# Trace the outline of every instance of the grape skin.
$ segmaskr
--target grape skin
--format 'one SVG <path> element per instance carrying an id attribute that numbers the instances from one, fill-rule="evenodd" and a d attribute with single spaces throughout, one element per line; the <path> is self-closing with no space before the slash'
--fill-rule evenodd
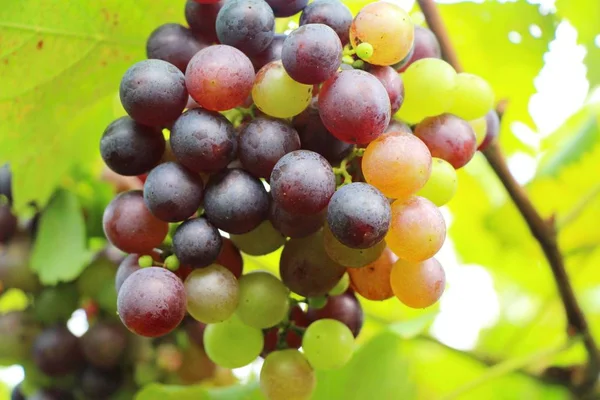
<path id="1" fill-rule="evenodd" d="M 500 128 L 500 122 L 498 114 L 495 110 L 491 110 L 485 115 L 486 123 L 486 135 L 483 141 L 479 146 L 478 150 L 482 151 L 486 150 L 493 141 L 495 141 L 499 134 Z"/>
<path id="2" fill-rule="evenodd" d="M 185 7 L 185 18 L 193 33 L 202 41 L 209 43 L 213 43 L 218 41 L 215 25 L 218 13 L 225 1 L 223 0 L 219 1 L 219 0 L 204 4 L 199 3 L 193 0 L 187 0 Z"/>
<path id="3" fill-rule="evenodd" d="M 299 22 L 300 26 L 317 23 L 324 24 L 330 27 L 336 32 L 340 39 L 342 46 L 348 44 L 349 40 L 349 29 L 353 19 L 351 11 L 339 0 L 316 0 L 305 7 L 301 15 Z"/>
<path id="4" fill-rule="evenodd" d="M 178 227 L 173 236 L 173 251 L 182 264 L 189 265 L 195 268 L 204 267 L 214 263 L 220 253 L 222 245 L 222 239 L 217 229 L 204 218 L 196 218 L 185 221 Z"/>
<path id="5" fill-rule="evenodd" d="M 446 280 L 444 270 L 438 261 L 434 257 L 420 262 L 409 262 L 401 259 L 396 262 L 392 270 L 390 279 L 392 288 L 397 298 L 406 305 L 412 308 L 425 308 L 430 306 L 437 302 L 443 293 Z"/>
<path id="6" fill-rule="evenodd" d="M 235 245 L 229 238 L 222 237 L 222 245 L 220 253 L 215 262 L 216 263 L 225 267 L 232 272 L 235 277 L 239 279 L 242 274 L 243 270 L 244 262 L 241 254 L 239 249 Z"/>
<path id="7" fill-rule="evenodd" d="M 494 102 L 494 92 L 488 82 L 479 76 L 467 73 L 459 73 L 456 77 L 456 87 L 454 93 L 454 101 L 448 112 L 458 116 L 467 120 L 472 120 L 483 117 L 493 108 Z"/>
<path id="8" fill-rule="evenodd" d="M 425 185 L 417 194 L 422 197 L 424 197 L 433 202 L 436 206 L 441 207 L 450 201 L 456 192 L 458 184 L 456 171 L 454 169 L 449 163 L 444 160 L 437 158 L 432 158 L 432 170 L 430 178 Z"/>
<path id="9" fill-rule="evenodd" d="M 363 327 L 364 315 L 361 306 L 354 294 L 349 291 L 342 295 L 336 296 L 328 296 L 326 305 L 320 309 L 308 308 L 307 315 L 309 320 L 313 322 L 321 319 L 328 318 L 337 320 L 345 324 L 352 332 L 355 338 L 357 337 Z"/>
<path id="10" fill-rule="evenodd" d="M 384 240 L 382 240 L 371 247 L 358 249 L 349 247 L 338 241 L 336 237 L 331 232 L 327 224 L 324 228 L 324 245 L 327 253 L 331 259 L 347 268 L 361 268 L 377 259 L 381 254 L 385 248 L 386 244 Z"/>
<path id="11" fill-rule="evenodd" d="M 63 325 L 55 325 L 57 326 L 47 328 L 37 337 L 33 346 L 33 359 L 36 365 L 44 374 L 54 377 L 63 376 L 76 370 L 82 363 L 83 359 L 79 342 L 77 338 Z"/>
<path id="12" fill-rule="evenodd" d="M 286 317 L 289 307 L 288 299 L 289 291 L 280 280 L 268 272 L 260 271 L 255 271 L 245 275 L 240 278 L 240 303 L 236 312 L 244 324 L 260 329 L 264 329 L 269 328 L 278 324 Z"/>
<path id="13" fill-rule="evenodd" d="M 413 50 L 412 54 L 405 64 L 400 68 L 396 69 L 403 73 L 412 63 L 424 58 L 441 58 L 441 48 L 436 36 L 430 29 L 415 25 Z"/>
<path id="14" fill-rule="evenodd" d="M 110 321 L 98 321 L 81 337 L 81 347 L 86 360 L 91 364 L 100 368 L 110 368 L 118 366 L 124 355 L 127 345 L 127 337 L 126 332 L 120 324 Z"/>
<path id="15" fill-rule="evenodd" d="M 255 229 L 247 233 L 240 235 L 231 234 L 230 236 L 232 241 L 241 251 L 249 255 L 256 256 L 270 254 L 285 244 L 286 238 L 280 232 L 275 229 L 269 220 L 265 220 Z"/>
<path id="16" fill-rule="evenodd" d="M 267 0 L 267 2 L 273 11 L 276 18 L 280 18 L 293 16 L 301 11 L 307 6 L 308 0 Z"/>
<path id="17" fill-rule="evenodd" d="M 315 373 L 307 360 L 298 350 L 290 349 L 274 352 L 268 355 L 262 367 L 260 375 L 260 386 L 263 393 L 269 400 L 309 400 L 314 392 L 316 385 L 316 378 Z"/>
<path id="18" fill-rule="evenodd" d="M 174 65 L 184 73 L 189 62 L 195 54 L 207 45 L 198 41 L 190 30 L 179 24 L 173 23 L 169 23 L 160 26 L 153 31 L 147 41 L 146 46 L 146 51 L 148 59 L 160 59 Z"/>
<path id="19" fill-rule="evenodd" d="M 413 134 L 413 132 L 409 125 L 404 122 L 394 119 L 392 119 L 389 124 L 384 133 L 397 132 L 401 132 L 411 134 Z"/>
<path id="20" fill-rule="evenodd" d="M 351 359 L 354 342 L 354 338 L 352 333 L 348 327 L 341 322 L 334 319 L 320 319 L 310 324 L 304 334 L 302 342 L 304 353 L 312 367 L 318 370 L 328 370 L 341 368 Z"/>
<path id="21" fill-rule="evenodd" d="M 284 210 L 274 202 L 271 202 L 269 213 L 269 219 L 275 229 L 285 236 L 292 238 L 300 238 L 310 236 L 322 228 L 324 224 L 326 216 L 326 209 L 316 214 L 307 215 L 295 214 L 290 213 Z"/>
<path id="22" fill-rule="evenodd" d="M 254 67 L 256 72 L 257 72 L 264 66 L 269 63 L 274 61 L 281 60 L 282 51 L 283 43 L 288 36 L 284 34 L 278 34 L 276 33 L 272 41 L 266 49 L 259 53 L 249 57 Z"/>
<path id="23" fill-rule="evenodd" d="M 254 361 L 259 355 L 263 346 L 263 335 L 261 330 L 245 325 L 235 313 L 231 318 L 223 322 L 214 324 L 208 324 L 204 332 L 204 343 L 206 352 L 209 358 L 218 365 L 225 368 L 240 368 Z"/>
<path id="24" fill-rule="evenodd" d="M 229 270 L 219 264 L 214 264 L 205 268 L 194 270 L 186 279 L 184 284 L 186 292 L 187 304 L 187 310 L 194 319 L 203 323 L 214 323 L 221 322 L 229 318 L 235 312 L 239 302 L 240 296 L 240 290 L 237 279 Z"/>
<path id="25" fill-rule="evenodd" d="M 225 3 L 217 15 L 216 26 L 217 35 L 220 43 L 236 47 L 248 55 L 256 54 L 266 49 L 273 39 L 274 33 L 274 15 L 272 10 L 268 4 L 263 0 L 230 0 Z"/>
<path id="26" fill-rule="evenodd" d="M 347 270 L 350 278 L 350 283 L 353 290 L 366 299 L 376 301 L 382 301 L 390 298 L 394 296 L 390 282 L 391 271 L 395 261 L 398 259 L 389 248 L 386 247 L 379 257 L 373 262 L 362 268 L 352 268 Z"/>
<path id="27" fill-rule="evenodd" d="M 392 114 L 396 113 L 400 108 L 404 100 L 404 85 L 401 77 L 392 67 L 386 66 L 372 66 L 367 70 L 380 81 L 388 94 L 390 101 Z"/>

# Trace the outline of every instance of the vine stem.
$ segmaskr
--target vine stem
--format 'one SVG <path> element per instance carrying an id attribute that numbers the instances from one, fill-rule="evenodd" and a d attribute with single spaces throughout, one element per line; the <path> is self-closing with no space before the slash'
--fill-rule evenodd
<path id="1" fill-rule="evenodd" d="M 580 334 L 588 356 L 587 370 L 583 380 L 580 384 L 581 391 L 587 391 L 593 388 L 600 371 L 600 357 L 597 345 L 589 329 L 588 323 L 577 300 L 566 270 L 562 255 L 558 247 L 556 231 L 553 218 L 549 221 L 544 220 L 536 209 L 525 191 L 518 183 L 512 175 L 497 143 L 493 143 L 483 152 L 486 159 L 502 183 L 527 224 L 532 234 L 542 249 L 550 267 L 565 311 L 567 322 L 567 336 L 572 337 Z M 429 27 L 439 40 L 444 59 L 454 67 L 457 72 L 463 71 L 457 54 L 452 44 L 439 11 L 434 0 L 417 0 Z"/>

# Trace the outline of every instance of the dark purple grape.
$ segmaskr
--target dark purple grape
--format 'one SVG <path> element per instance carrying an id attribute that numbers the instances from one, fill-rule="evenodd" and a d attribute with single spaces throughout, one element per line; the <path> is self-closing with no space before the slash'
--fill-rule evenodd
<path id="1" fill-rule="evenodd" d="M 229 45 L 239 49 L 248 55 L 258 54 L 266 49 L 273 39 L 274 33 L 274 15 L 270 6 L 263 0 L 229 0 L 223 6 L 217 15 L 216 26 L 217 36 L 220 43 Z"/>
<path id="2" fill-rule="evenodd" d="M 335 176 L 331 167 L 327 160 L 317 153 L 306 150 L 298 150 L 287 154 L 280 159 L 275 166 L 270 178 L 271 192 L 273 199 L 279 207 L 290 213 L 301 214 L 315 214 L 321 212 L 327 205 L 336 188 Z"/>
<path id="3" fill-rule="evenodd" d="M 384 133 L 397 132 L 409 133 L 412 134 L 413 132 L 409 125 L 401 121 L 394 119 L 392 119 L 389 124 Z"/>
<path id="4" fill-rule="evenodd" d="M 285 245 L 280 258 L 280 275 L 283 282 L 290 290 L 302 296 L 311 297 L 322 296 L 328 293 L 338 282 L 345 272 L 345 268 L 332 260 L 327 254 L 324 247 L 323 233 L 320 231 L 306 238 L 290 239 Z"/>
<path id="5" fill-rule="evenodd" d="M 156 28 L 147 40 L 146 47 L 147 57 L 150 59 L 161 59 L 174 65 L 184 73 L 191 58 L 206 45 L 197 40 L 193 33 L 182 25 L 174 23 L 167 23 Z"/>
<path id="6" fill-rule="evenodd" d="M 323 82 L 333 76 L 336 72 L 341 63 L 342 53 L 342 45 L 340 40 L 335 31 L 326 25 L 322 24 L 306 24 L 291 32 L 285 40 L 282 49 L 282 62 L 285 69 L 292 79 L 298 82 L 306 84 L 318 84 Z"/>
<path id="7" fill-rule="evenodd" d="M 202 202 L 203 190 L 203 182 L 201 176 L 189 170 L 179 163 L 173 162 L 166 162 L 153 169 L 148 175 L 144 184 L 144 200 L 149 210 L 158 218 L 164 221 L 171 222 L 183 221 L 196 213 Z"/>
<path id="8" fill-rule="evenodd" d="M 92 326 L 81 338 L 81 347 L 86 360 L 91 364 L 100 368 L 110 368 L 118 366 L 125 353 L 127 345 L 127 335 L 125 330 L 118 322 L 106 321 L 99 321 Z"/>
<path id="9" fill-rule="evenodd" d="M 234 276 L 238 279 L 240 278 L 243 272 L 243 268 L 244 262 L 240 251 L 230 239 L 223 237 L 222 240 L 222 245 L 220 253 L 217 258 L 216 263 L 223 266 L 232 272 Z"/>
<path id="10" fill-rule="evenodd" d="M 165 140 L 161 130 L 159 129 L 140 124 L 129 117 L 125 116 L 114 121 L 106 128 L 100 141 L 100 152 L 104 161 L 109 168 L 120 175 L 129 176 L 136 176 L 146 173 L 159 163 L 165 151 Z"/>
<path id="11" fill-rule="evenodd" d="M 254 67 L 257 73 L 263 66 L 273 61 L 281 60 L 281 58 L 283 43 L 288 36 L 284 34 L 275 34 L 273 40 L 266 49 L 259 53 L 251 56 L 250 59 Z"/>
<path id="12" fill-rule="evenodd" d="M 237 141 L 234 127 L 224 116 L 216 112 L 196 108 L 185 112 L 175 123 L 171 132 L 170 141 L 171 147 L 178 161 L 194 172 L 211 172 L 218 171 L 224 168 L 235 159 L 237 150 Z"/>
<path id="13" fill-rule="evenodd" d="M 55 377 L 58 376 L 63 376 L 72 372 L 78 369 L 83 361 L 79 340 L 63 325 L 58 325 L 53 327 L 47 328 L 37 337 L 33 347 L 33 359 L 36 365 L 44 374 Z"/>
<path id="14" fill-rule="evenodd" d="M 53 388 L 45 388 L 39 390 L 27 399 L 30 400 L 74 400 L 75 398 L 72 393 L 66 391 L 61 389 Z"/>
<path id="15" fill-rule="evenodd" d="M 17 230 L 17 225 L 18 221 L 16 216 L 12 212 L 9 204 L 5 204 L 0 201 L 0 243 L 7 243 L 13 236 Z"/>
<path id="16" fill-rule="evenodd" d="M 218 13 L 225 1 L 225 0 L 220 1 L 209 4 L 202 4 L 192 0 L 187 0 L 185 8 L 185 17 L 187 22 L 195 36 L 203 42 L 212 43 L 217 42 L 218 40 L 215 27 Z"/>
<path id="17" fill-rule="evenodd" d="M 483 142 L 479 145 L 478 150 L 483 151 L 498 137 L 500 129 L 500 120 L 498 114 L 495 110 L 491 110 L 485 115 L 486 123 L 486 134 Z"/>
<path id="18" fill-rule="evenodd" d="M 309 308 L 307 312 L 308 318 L 312 321 L 328 318 L 337 320 L 347 325 L 355 337 L 357 337 L 362 327 L 364 318 L 363 311 L 359 302 L 354 294 L 350 292 L 347 292 L 341 295 L 328 297 L 327 304 L 322 309 L 317 309 Z"/>
<path id="19" fill-rule="evenodd" d="M 120 263 L 115 276 L 115 288 L 117 293 L 118 293 L 124 281 L 133 273 L 141 268 L 139 264 L 139 260 L 140 254 L 130 254 Z"/>
<path id="20" fill-rule="evenodd" d="M 368 71 L 380 81 L 388 94 L 391 105 L 391 113 L 394 114 L 399 110 L 404 100 L 404 85 L 401 76 L 392 67 L 386 66 L 370 66 Z"/>
<path id="21" fill-rule="evenodd" d="M 120 97 L 123 107 L 134 120 L 145 125 L 163 127 L 170 125 L 180 115 L 187 103 L 188 95 L 185 85 L 185 78 L 182 72 L 173 65 L 165 61 L 153 59 L 138 62 L 128 69 L 122 79 L 120 86 Z"/>
<path id="22" fill-rule="evenodd" d="M 328 225 L 335 238 L 346 246 L 357 249 L 364 249 L 372 247 L 381 241 L 388 232 L 391 216 L 391 208 L 388 200 L 381 192 L 371 185 L 365 183 L 357 182 L 343 186 L 335 192 L 328 205 L 327 216 Z"/>
<path id="23" fill-rule="evenodd" d="M 27 400 L 21 390 L 21 384 L 20 384 L 16 386 L 12 389 L 10 400 Z"/>
<path id="24" fill-rule="evenodd" d="M 204 267 L 214 263 L 219 255 L 222 245 L 222 239 L 217 229 L 204 218 L 196 218 L 183 222 L 177 229 L 173 237 L 173 251 L 182 264 L 189 265 L 196 268 L 200 267 Z"/>
<path id="25" fill-rule="evenodd" d="M 0 196 L 5 196 L 7 199 L 9 204 L 12 204 L 13 199 L 12 196 L 12 177 L 9 164 L 4 164 L 0 169 Z"/>
<path id="26" fill-rule="evenodd" d="M 208 220 L 219 229 L 234 234 L 242 234 L 251 231 L 268 217 L 269 197 L 261 181 L 241 169 L 230 169 L 214 175 L 210 179 L 205 192 L 204 205 L 205 214 Z"/>
<path id="27" fill-rule="evenodd" d="M 271 202 L 269 218 L 274 228 L 284 235 L 291 238 L 300 238 L 312 235 L 313 234 L 323 227 L 326 216 L 326 209 L 318 213 L 310 215 L 293 214 L 289 213 L 278 206 L 275 202 Z"/>
<path id="28" fill-rule="evenodd" d="M 287 123 L 281 120 L 258 117 L 246 124 L 241 131 L 238 139 L 239 147 L 239 158 L 244 168 L 257 177 L 269 178 L 274 167 L 278 160 L 286 154 L 292 151 L 300 149 L 300 140 L 297 132 Z"/>
<path id="29" fill-rule="evenodd" d="M 292 122 L 300 137 L 301 145 L 302 149 L 313 151 L 320 154 L 324 157 L 333 165 L 339 164 L 353 149 L 353 145 L 342 141 L 333 136 L 322 123 L 319 113 L 317 102 L 313 101 L 302 113 L 295 117 Z"/>
<path id="30" fill-rule="evenodd" d="M 300 25 L 313 24 L 319 23 L 327 25 L 337 33 L 343 46 L 349 43 L 349 30 L 353 19 L 351 11 L 339 0 L 316 0 L 305 7 L 300 17 Z"/>
<path id="31" fill-rule="evenodd" d="M 274 13 L 275 17 L 280 18 L 293 16 L 303 10 L 308 4 L 308 0 L 266 0 L 270 6 Z"/>
<path id="32" fill-rule="evenodd" d="M 80 380 L 81 389 L 86 399 L 93 400 L 102 400 L 107 399 L 117 391 L 121 385 L 122 379 L 123 378 L 122 373 L 119 368 L 111 369 L 101 369 L 89 366 L 83 371 Z"/>
<path id="33" fill-rule="evenodd" d="M 172 331 L 179 325 L 186 313 L 186 298 L 184 286 L 178 277 L 166 269 L 158 267 L 147 267 L 136 271 L 125 280 L 118 295 L 117 306 L 119 315 L 124 325 L 132 332 L 142 336 L 151 337 L 156 337 L 164 335 Z"/>
<path id="34" fill-rule="evenodd" d="M 400 68 L 396 68 L 399 72 L 403 72 L 413 63 L 418 60 L 425 58 L 441 58 L 441 48 L 436 36 L 430 29 L 419 26 L 415 26 L 414 35 L 414 42 L 412 50 L 412 57 L 409 53 L 410 59 Z"/>
<path id="35" fill-rule="evenodd" d="M 153 215 L 148 209 L 144 201 L 142 191 L 128 191 L 120 194 L 112 200 L 106 208 L 103 217 L 103 222 L 104 232 L 107 238 L 114 246 L 127 253 L 136 253 L 145 254 L 161 244 L 168 232 L 168 223 L 160 220 Z"/>
<path id="36" fill-rule="evenodd" d="M 388 126 L 391 116 L 391 106 L 389 97 L 385 88 L 377 78 L 363 70 L 350 70 L 337 73 L 323 84 L 319 96 L 318 105 L 321 118 L 328 131 L 341 140 L 349 143 L 366 144 L 378 137 Z"/>

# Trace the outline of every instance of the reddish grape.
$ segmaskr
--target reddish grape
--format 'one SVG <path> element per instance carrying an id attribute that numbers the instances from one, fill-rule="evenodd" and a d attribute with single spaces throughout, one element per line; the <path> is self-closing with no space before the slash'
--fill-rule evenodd
<path id="1" fill-rule="evenodd" d="M 223 266 L 232 272 L 235 277 L 239 279 L 242 274 L 243 270 L 244 261 L 239 250 L 232 241 L 228 238 L 222 237 L 222 243 L 221 250 L 215 262 L 216 263 Z"/>
<path id="2" fill-rule="evenodd" d="M 324 24 L 330 27 L 336 32 L 343 46 L 349 43 L 349 29 L 353 19 L 351 11 L 339 0 L 316 0 L 306 6 L 300 17 L 299 25 L 314 24 Z"/>
<path id="3" fill-rule="evenodd" d="M 394 119 L 392 119 L 389 124 L 384 133 L 397 132 L 401 132 L 405 133 L 412 134 L 413 132 L 409 125 L 404 122 Z"/>
<path id="4" fill-rule="evenodd" d="M 206 0 L 202 3 L 191 0 L 187 0 L 185 8 L 185 18 L 193 33 L 201 40 L 208 43 L 213 43 L 218 41 L 215 25 L 218 13 L 225 1 L 226 0 Z"/>
<path id="5" fill-rule="evenodd" d="M 141 268 L 139 264 L 139 259 L 143 254 L 130 254 L 121 261 L 123 262 L 120 263 L 115 276 L 115 288 L 117 293 L 119 292 L 120 288 L 125 280 L 133 273 Z M 160 261 L 160 255 L 154 251 L 149 253 L 155 261 Z"/>
<path id="6" fill-rule="evenodd" d="M 337 320 L 345 324 L 352 332 L 355 338 L 357 337 L 362 327 L 364 319 L 362 308 L 355 295 L 350 292 L 347 292 L 341 295 L 328 297 L 326 305 L 320 309 L 309 308 L 307 314 L 309 320 L 314 321 L 327 318 Z"/>
<path id="7" fill-rule="evenodd" d="M 491 110 L 485 115 L 486 127 L 486 134 L 483 142 L 479 145 L 478 150 L 483 151 L 498 137 L 500 129 L 500 122 L 498 114 L 495 110 Z"/>
<path id="8" fill-rule="evenodd" d="M 323 227 L 326 215 L 326 209 L 318 213 L 309 215 L 295 214 L 290 213 L 284 210 L 274 202 L 271 202 L 269 214 L 269 218 L 274 228 L 285 236 L 292 238 L 299 238 L 311 235 Z"/>
<path id="9" fill-rule="evenodd" d="M 391 113 L 394 114 L 399 110 L 404 100 L 404 85 L 401 77 L 392 67 L 386 66 L 370 66 L 368 72 L 375 76 L 383 85 L 389 97 L 391 105 Z"/>
<path id="10" fill-rule="evenodd" d="M 419 26 L 415 26 L 414 35 L 413 51 L 406 63 L 400 67 L 395 68 L 400 72 L 403 72 L 413 63 L 418 60 L 425 58 L 441 58 L 441 52 L 440 45 L 434 33 L 430 29 Z"/>
<path id="11" fill-rule="evenodd" d="M 198 41 L 190 30 L 179 24 L 173 23 L 169 23 L 160 26 L 153 31 L 147 41 L 146 46 L 147 57 L 150 59 L 160 59 L 168 62 L 174 65 L 184 73 L 189 62 L 196 53 L 206 46 L 206 45 Z"/>
<path id="12" fill-rule="evenodd" d="M 444 270 L 438 261 L 434 257 L 424 261 L 418 262 L 411 262 L 400 259 L 394 264 L 390 278 L 392 288 L 394 293 L 399 300 L 406 305 L 412 308 L 425 308 L 430 306 L 437 302 L 443 293 L 446 280 Z"/>
<path id="13" fill-rule="evenodd" d="M 365 298 L 370 300 L 379 301 L 385 300 L 392 297 L 394 294 L 391 287 L 390 280 L 390 275 L 394 262 L 398 259 L 389 248 L 386 247 L 378 259 L 366 266 L 361 268 L 349 268 L 347 271 L 349 275 L 352 289 Z"/>

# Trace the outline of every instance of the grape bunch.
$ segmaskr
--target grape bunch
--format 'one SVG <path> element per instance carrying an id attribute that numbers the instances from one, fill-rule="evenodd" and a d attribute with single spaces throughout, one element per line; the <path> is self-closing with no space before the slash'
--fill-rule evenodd
<path id="1" fill-rule="evenodd" d="M 219 366 L 238 369 L 261 356 L 265 358 L 260 378 L 262 390 L 268 399 L 309 399 L 315 387 L 315 370 L 337 369 L 348 363 L 364 317 L 356 295 L 378 302 L 395 296 L 409 308 L 426 308 L 437 302 L 445 289 L 445 273 L 435 256 L 444 243 L 447 228 L 439 208 L 451 200 L 457 188 L 456 170 L 466 165 L 478 149 L 483 149 L 498 135 L 498 117 L 493 108 L 495 95 L 487 82 L 474 74 L 458 73 L 441 58 L 440 46 L 430 29 L 415 26 L 405 10 L 384 0 L 366 5 L 356 16 L 339 0 L 291 1 L 269 0 L 188 0 L 184 11 L 189 27 L 168 23 L 154 30 L 147 41 L 147 59 L 131 66 L 120 81 L 120 100 L 127 114 L 107 126 L 99 147 L 106 165 L 117 174 L 141 177 L 143 189 L 120 193 L 106 208 L 103 219 L 105 235 L 114 246 L 129 254 L 117 273 L 118 313 L 126 328 L 141 336 L 160 337 L 173 331 L 188 317 L 203 324 L 202 341 L 208 357 Z M 262 270 L 243 273 L 244 258 L 280 252 L 278 276 Z M 275 32 L 276 19 L 300 13 L 298 28 L 286 34 Z"/>

